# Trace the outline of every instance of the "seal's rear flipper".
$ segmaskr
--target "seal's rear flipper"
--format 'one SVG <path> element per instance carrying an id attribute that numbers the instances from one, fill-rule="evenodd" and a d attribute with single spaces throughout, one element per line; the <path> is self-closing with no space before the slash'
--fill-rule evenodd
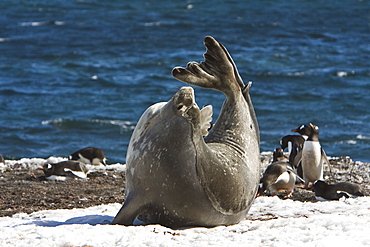
<path id="1" fill-rule="evenodd" d="M 224 46 L 216 41 L 213 37 L 207 36 L 204 41 L 207 50 L 204 55 L 205 61 L 200 63 L 192 62 L 188 63 L 186 68 L 176 67 L 172 70 L 172 75 L 177 79 L 186 83 L 202 87 L 215 89 L 223 92 L 227 95 L 234 91 L 239 91 L 244 89 L 244 84 L 230 55 Z"/>

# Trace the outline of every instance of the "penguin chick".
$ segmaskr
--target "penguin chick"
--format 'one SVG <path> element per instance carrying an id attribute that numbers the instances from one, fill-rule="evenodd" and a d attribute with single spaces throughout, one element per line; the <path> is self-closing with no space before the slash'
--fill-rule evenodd
<path id="1" fill-rule="evenodd" d="M 102 165 L 106 166 L 106 158 L 102 149 L 97 148 L 93 147 L 87 147 L 82 149 L 81 149 L 73 153 L 69 156 L 69 160 L 76 160 L 86 164 L 89 164 L 97 166 Z"/>
<path id="2" fill-rule="evenodd" d="M 284 156 L 283 149 L 279 148 L 276 148 L 273 153 L 273 158 L 272 162 L 280 161 L 284 161 L 287 162 L 288 160 L 288 158 L 285 154 Z"/>
<path id="3" fill-rule="evenodd" d="M 267 190 L 271 195 L 275 195 L 279 192 L 286 191 L 286 197 L 290 197 L 294 189 L 295 183 L 295 174 L 291 169 L 288 163 L 283 161 L 276 161 L 269 165 L 266 169 L 260 181 L 260 186 L 257 195 L 257 197 L 261 195 Z"/>
<path id="4" fill-rule="evenodd" d="M 328 184 L 321 180 L 319 180 L 314 183 L 313 188 L 314 193 L 315 191 L 315 196 L 319 198 L 323 198 L 327 200 L 338 200 L 343 196 L 347 198 L 351 196 L 364 196 L 364 195 L 361 190 L 361 186 L 357 184 L 346 182 L 342 182 L 335 184 Z"/>

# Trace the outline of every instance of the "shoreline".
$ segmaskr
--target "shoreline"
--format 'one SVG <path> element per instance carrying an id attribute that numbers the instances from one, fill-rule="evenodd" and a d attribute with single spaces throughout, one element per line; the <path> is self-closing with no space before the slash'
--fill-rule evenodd
<path id="1" fill-rule="evenodd" d="M 0 186 L 3 188 L 0 197 L 0 217 L 12 216 L 18 213 L 31 213 L 42 210 L 85 208 L 104 204 L 117 203 L 124 203 L 125 179 L 125 172 L 126 166 L 123 164 L 115 164 L 95 167 L 88 165 L 90 172 L 87 179 L 75 179 L 67 181 L 54 181 L 46 180 L 42 171 L 36 168 L 47 162 L 59 162 L 66 159 L 62 157 L 49 157 L 48 159 L 34 158 L 30 159 L 26 158 L 18 160 L 5 160 L 5 164 L 0 167 Z M 353 161 L 348 157 L 328 157 L 331 165 L 332 174 L 330 174 L 328 167 L 324 165 L 324 178 L 328 183 L 349 182 L 356 183 L 362 186 L 365 196 L 370 196 L 370 163 L 366 163 L 357 161 Z M 304 190 L 302 185 L 297 185 L 291 197 L 283 200 L 291 200 L 305 202 L 317 202 L 313 192 L 309 190 Z M 272 159 L 272 152 L 263 152 L 261 155 L 261 175 Z"/>

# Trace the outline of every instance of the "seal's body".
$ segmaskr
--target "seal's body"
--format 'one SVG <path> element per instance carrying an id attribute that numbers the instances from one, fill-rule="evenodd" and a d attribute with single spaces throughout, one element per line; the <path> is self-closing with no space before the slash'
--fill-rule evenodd
<path id="1" fill-rule="evenodd" d="M 244 85 L 230 56 L 223 46 L 211 37 L 205 37 L 205 44 L 207 51 L 204 56 L 207 60 L 199 64 L 194 62 L 188 64 L 187 68 L 175 68 L 172 73 L 175 78 L 190 84 L 221 91 L 227 96 L 220 113 L 219 117 L 207 136 L 203 139 L 204 133 L 202 119 L 210 119 L 201 117 L 202 112 L 195 103 L 194 92 L 191 87 L 182 87 L 169 102 L 152 105 L 141 117 L 132 135 L 127 153 L 126 188 L 126 201 L 112 223 L 116 224 L 131 225 L 137 217 L 147 223 L 158 223 L 169 227 L 202 226 L 210 227 L 220 225 L 228 225 L 237 223 L 245 217 L 256 194 L 259 180 L 260 163 L 259 156 L 259 130 L 253 107 L 248 92 L 251 83 Z"/>

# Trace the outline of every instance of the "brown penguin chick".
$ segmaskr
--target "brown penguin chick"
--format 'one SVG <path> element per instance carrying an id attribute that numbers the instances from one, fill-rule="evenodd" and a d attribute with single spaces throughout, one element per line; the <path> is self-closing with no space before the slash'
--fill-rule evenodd
<path id="1" fill-rule="evenodd" d="M 97 166 L 102 165 L 106 166 L 106 158 L 102 149 L 97 148 L 93 147 L 87 147 L 82 149 L 81 149 L 73 153 L 69 156 L 69 160 L 76 160 L 86 164 L 96 165 Z"/>
<path id="2" fill-rule="evenodd" d="M 287 162 L 281 161 L 276 161 L 269 165 L 266 169 L 260 181 L 260 186 L 257 195 L 257 197 L 262 195 L 267 190 L 271 195 L 275 195 L 279 192 L 285 191 L 287 197 L 290 197 L 294 189 L 295 183 L 295 173 L 291 170 L 290 166 Z"/>
<path id="3" fill-rule="evenodd" d="M 313 188 L 314 193 L 315 191 L 315 196 L 323 198 L 327 200 L 338 200 L 343 196 L 347 198 L 351 196 L 364 196 L 364 195 L 361 190 L 362 190 L 360 185 L 352 183 L 346 182 L 342 182 L 335 184 L 327 184 L 325 181 L 319 180 L 314 183 Z"/>
<path id="4" fill-rule="evenodd" d="M 63 161 L 58 163 L 50 164 L 46 164 L 43 166 L 38 168 L 42 170 L 43 170 L 44 173 L 46 178 L 52 180 L 56 180 L 55 176 L 58 176 L 66 178 L 66 179 L 71 178 L 87 178 L 88 169 L 86 168 L 85 164 L 81 163 L 82 162 L 67 160 L 69 161 Z"/>

